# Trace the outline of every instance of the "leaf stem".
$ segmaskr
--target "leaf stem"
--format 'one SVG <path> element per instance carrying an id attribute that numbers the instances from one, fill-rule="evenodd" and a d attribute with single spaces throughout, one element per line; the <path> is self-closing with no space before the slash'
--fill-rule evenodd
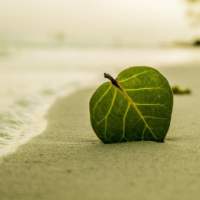
<path id="1" fill-rule="evenodd" d="M 120 89 L 121 89 L 116 79 L 113 78 L 110 74 L 106 73 L 104 73 L 104 77 L 110 80 L 113 85 Z"/>

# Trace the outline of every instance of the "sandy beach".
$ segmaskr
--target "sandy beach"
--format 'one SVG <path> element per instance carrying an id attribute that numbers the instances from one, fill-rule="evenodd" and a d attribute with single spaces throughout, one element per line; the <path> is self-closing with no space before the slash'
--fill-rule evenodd
<path id="1" fill-rule="evenodd" d="M 68 199 L 73 200 L 111 200 L 132 199 L 143 200 L 147 199 L 158 200 L 175 200 L 198 199 L 200 194 L 200 174 L 199 170 L 200 162 L 199 158 L 200 154 L 200 136 L 199 132 L 200 122 L 199 106 L 200 98 L 199 80 L 200 68 L 194 67 L 183 68 L 163 69 L 161 70 L 172 83 L 187 87 L 192 90 L 192 94 L 187 96 L 176 96 L 175 101 L 171 126 L 165 143 L 145 142 L 133 142 L 118 144 L 112 144 L 106 145 L 101 143 L 97 138 L 93 132 L 90 125 L 88 109 L 88 101 L 94 90 L 94 88 L 87 89 L 79 91 L 67 97 L 59 98 L 50 109 L 46 116 L 48 125 L 44 132 L 19 148 L 17 152 L 3 158 L 0 164 L 0 196 L 2 200 L 29 200 L 33 199 L 42 200 Z"/>
<path id="2" fill-rule="evenodd" d="M 0 200 L 199 200 L 200 192 L 200 78 L 200 0 L 117 0 L 95 0 L 91 1 L 75 0 L 59 0 L 55 1 L 45 0 L 33 0 L 19 1 L 8 0 L 0 2 L 0 137 Z M 151 141 L 138 141 L 114 144 L 103 144 L 94 133 L 90 124 L 89 101 L 94 92 L 101 83 L 105 82 L 104 73 L 117 86 L 126 85 L 126 90 L 122 90 L 128 104 L 124 114 L 121 119 L 123 136 L 132 135 L 129 126 L 134 129 L 134 135 L 141 134 L 145 139 L 149 131 L 156 140 L 158 134 L 169 126 L 167 119 L 171 111 L 171 104 L 167 103 L 171 95 L 169 86 L 157 81 L 158 76 L 144 77 L 143 82 L 137 79 L 133 87 L 126 81 L 131 79 L 127 77 L 118 84 L 114 80 L 121 71 L 134 66 L 148 66 L 159 70 L 169 82 L 171 87 L 180 93 L 188 93 L 183 95 L 174 95 L 174 105 L 170 128 L 164 142 L 160 143 Z M 117 119 L 112 113 L 118 105 L 116 100 L 119 96 L 114 92 L 110 107 L 103 118 L 94 117 L 100 127 L 105 122 L 104 133 L 119 133 L 115 126 L 116 120 L 110 125 L 110 118 Z M 95 112 L 101 115 L 107 109 L 102 102 L 94 105 L 101 105 Z M 131 104 L 138 116 L 129 117 L 129 108 Z M 142 91 L 147 92 L 141 95 L 131 93 L 128 97 L 128 92 Z M 157 119 L 162 120 L 159 125 L 155 123 Z M 134 94 L 134 102 L 129 98 Z M 166 85 L 169 92 L 163 90 Z M 139 128 L 143 129 L 140 134 Z"/>

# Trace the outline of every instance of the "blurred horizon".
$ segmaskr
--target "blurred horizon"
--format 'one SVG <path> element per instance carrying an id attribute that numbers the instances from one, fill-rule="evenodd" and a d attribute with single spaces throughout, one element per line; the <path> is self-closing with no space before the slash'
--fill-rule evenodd
<path id="1" fill-rule="evenodd" d="M 193 30 L 189 25 L 187 18 L 187 3 L 183 0 L 154 0 L 150 1 L 142 0 L 120 0 L 116 1 L 112 0 L 83 0 L 59 0 L 55 1 L 51 0 L 21 0 L 17 1 L 9 0 L 0 0 L 0 44 L 19 45 L 53 44 L 56 43 L 68 46 L 82 46 L 86 47 L 90 46 L 97 47 L 105 46 L 118 47 L 150 47 L 154 46 L 167 45 L 177 41 L 188 41 L 198 35 L 199 30 Z"/>

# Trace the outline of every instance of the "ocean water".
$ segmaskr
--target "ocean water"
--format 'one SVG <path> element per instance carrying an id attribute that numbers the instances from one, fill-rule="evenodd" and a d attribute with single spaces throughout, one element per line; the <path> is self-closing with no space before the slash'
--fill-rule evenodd
<path id="1" fill-rule="evenodd" d="M 199 53 L 199 49 L 171 49 L 167 48 L 157 49 L 82 49 L 53 48 L 49 49 L 14 49 L 0 56 L 0 156 L 4 156 L 15 151 L 21 145 L 27 142 L 32 138 L 42 133 L 46 127 L 47 123 L 45 115 L 50 107 L 57 98 L 68 95 L 82 88 L 97 85 L 103 81 L 103 72 L 107 72 L 116 76 L 119 71 L 128 66 L 139 65 L 148 65 L 158 67 L 191 66 L 186 63 L 200 63 Z"/>

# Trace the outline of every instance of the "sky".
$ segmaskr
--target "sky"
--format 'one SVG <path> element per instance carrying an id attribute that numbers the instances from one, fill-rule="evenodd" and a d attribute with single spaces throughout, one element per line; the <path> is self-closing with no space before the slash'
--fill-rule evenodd
<path id="1" fill-rule="evenodd" d="M 52 39 L 53 35 L 62 31 L 65 35 L 65 40 L 71 44 L 90 45 L 153 45 L 178 40 L 191 38 L 192 32 L 187 22 L 186 15 L 186 7 L 182 0 L 55 0 L 0 0 L 0 37 L 9 39 L 46 40 Z"/>

